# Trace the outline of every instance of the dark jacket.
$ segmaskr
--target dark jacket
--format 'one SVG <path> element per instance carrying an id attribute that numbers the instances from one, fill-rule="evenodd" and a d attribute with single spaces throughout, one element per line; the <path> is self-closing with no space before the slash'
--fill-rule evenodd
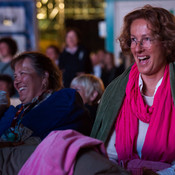
<path id="1" fill-rule="evenodd" d="M 82 100 L 80 96 L 75 90 L 71 89 L 62 89 L 54 93 L 44 101 L 42 102 L 36 107 L 32 109 L 24 115 L 21 123 L 26 127 L 33 131 L 33 136 L 36 136 L 42 138 L 40 139 L 44 139 L 51 131 L 55 130 L 59 130 L 72 129 L 80 132 L 86 135 L 89 135 L 91 130 L 91 122 L 89 117 L 89 113 L 87 111 L 84 107 Z M 0 135 L 2 135 L 5 130 L 9 128 L 16 112 L 17 112 L 20 106 L 20 105 L 15 108 L 11 107 L 9 109 L 0 120 Z"/>
<path id="2" fill-rule="evenodd" d="M 69 88 L 71 82 L 74 77 L 78 75 L 77 73 L 79 72 L 90 73 L 92 72 L 92 65 L 90 60 L 88 51 L 83 47 L 79 45 L 77 51 L 73 54 L 70 53 L 66 51 L 66 49 L 65 48 L 61 54 L 60 53 L 59 62 L 59 66 L 60 68 L 63 72 L 63 82 L 65 87 L 68 88 Z"/>

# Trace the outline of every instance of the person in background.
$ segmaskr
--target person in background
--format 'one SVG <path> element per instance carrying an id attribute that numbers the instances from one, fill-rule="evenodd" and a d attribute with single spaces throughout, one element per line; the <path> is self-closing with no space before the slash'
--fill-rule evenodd
<path id="1" fill-rule="evenodd" d="M 163 8 L 147 5 L 142 8 L 137 9 L 127 14 L 124 18 L 124 24 L 123 29 L 119 37 L 121 48 L 123 53 L 133 55 L 135 63 L 109 85 L 103 95 L 99 106 L 97 116 L 92 131 L 91 136 L 104 141 L 106 146 L 109 158 L 117 163 L 124 165 L 124 167 L 132 171 L 133 174 L 142 174 L 144 168 L 151 169 L 153 174 L 174 174 L 175 170 L 175 166 L 173 166 L 173 162 L 175 159 L 175 139 L 174 141 L 175 131 L 174 125 L 175 119 L 175 54 L 174 50 L 175 46 L 175 17 L 167 10 Z"/>
<path id="2" fill-rule="evenodd" d="M 120 67 L 115 66 L 115 64 L 114 55 L 112 53 L 106 52 L 106 53 L 103 60 L 103 65 L 102 74 L 101 78 L 106 88 L 108 86 L 110 82 L 122 73 L 123 73 L 124 69 L 124 67 L 122 66 L 118 66 Z"/>
<path id="3" fill-rule="evenodd" d="M 11 64 L 14 71 L 14 85 L 18 92 L 21 104 L 15 107 L 7 109 L 0 120 L 0 147 L 4 147 L 0 149 L 0 171 L 3 175 L 12 170 L 12 173 L 18 172 L 20 168 L 36 147 L 38 143 L 46 137 L 51 131 L 58 130 L 64 130 L 71 129 L 79 132 L 85 135 L 89 135 L 92 127 L 89 114 L 83 103 L 80 95 L 75 89 L 63 88 L 61 71 L 59 69 L 47 56 L 38 52 L 24 52 L 14 58 Z M 10 146 L 16 147 L 14 149 Z"/>
<path id="4" fill-rule="evenodd" d="M 59 48 L 55 45 L 49 45 L 46 49 L 46 54 L 50 59 L 54 61 L 57 66 L 59 65 L 59 58 L 60 52 Z"/>
<path id="5" fill-rule="evenodd" d="M 102 95 L 104 91 L 104 85 L 101 79 L 91 74 L 82 74 L 82 75 L 75 77 L 72 81 L 70 85 L 70 87 L 78 91 L 83 100 L 83 102 L 89 111 L 91 116 L 91 117 L 93 124 L 96 116 L 96 114 L 97 108 Z"/>
<path id="6" fill-rule="evenodd" d="M 13 80 L 9 75 L 4 74 L 0 74 L 0 90 L 7 92 L 7 93 L 10 98 L 10 104 L 14 106 L 16 106 L 21 103 L 18 96 L 17 97 L 17 93 L 14 87 Z"/>
<path id="7" fill-rule="evenodd" d="M 16 41 L 10 37 L 2 37 L 4 38 L 0 38 L 0 74 L 7 74 L 11 76 L 13 78 L 14 78 L 13 75 L 14 72 L 13 71 L 11 68 L 10 64 L 13 58 L 17 52 L 18 51 L 18 47 Z"/>
<path id="8" fill-rule="evenodd" d="M 92 67 L 91 62 L 89 57 L 89 53 L 80 42 L 80 38 L 78 30 L 74 28 L 71 28 L 67 30 L 65 39 L 66 45 L 63 51 L 64 52 L 61 52 L 59 60 L 59 66 L 60 68 L 63 72 L 63 83 L 66 88 L 70 87 L 70 84 L 73 78 L 83 73 L 91 73 L 92 71 Z"/>
<path id="9" fill-rule="evenodd" d="M 93 70 L 92 74 L 99 78 L 101 78 L 102 74 L 102 64 L 100 63 L 102 63 L 100 58 L 97 53 L 98 52 L 91 52 L 90 57 L 92 65 Z"/>
<path id="10" fill-rule="evenodd" d="M 98 58 L 102 68 L 103 68 L 104 64 L 103 66 L 103 61 L 105 57 L 106 51 L 103 49 L 98 49 L 96 52 Z"/>
<path id="11" fill-rule="evenodd" d="M 0 74 L 0 90 L 6 91 L 8 93 L 9 97 L 12 97 L 15 93 L 15 88 L 14 87 L 12 78 L 8 75 L 4 74 Z"/>
<path id="12" fill-rule="evenodd" d="M 53 63 L 49 58 L 42 54 L 37 52 L 25 52 L 15 58 L 12 62 L 12 67 L 14 70 L 14 75 L 15 79 L 14 81 L 14 85 L 17 90 L 19 94 L 19 98 L 22 103 L 15 108 L 12 112 L 8 110 L 9 115 L 5 115 L 1 118 L 0 123 L 0 134 L 2 140 L 7 141 L 17 142 L 21 140 L 20 128 L 27 127 L 32 131 L 32 135 L 38 137 L 42 139 L 52 130 L 64 129 L 74 129 L 86 135 L 90 135 L 90 121 L 87 112 L 84 108 L 80 95 L 75 90 L 71 89 L 66 89 L 62 88 L 62 78 L 61 73 L 56 65 L 53 65 Z"/>

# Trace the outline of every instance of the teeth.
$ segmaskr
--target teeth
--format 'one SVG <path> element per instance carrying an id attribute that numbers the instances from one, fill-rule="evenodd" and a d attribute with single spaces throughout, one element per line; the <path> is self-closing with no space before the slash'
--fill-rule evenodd
<path id="1" fill-rule="evenodd" d="M 142 60 L 148 58 L 145 56 L 141 57 L 138 57 L 139 60 Z"/>
<path id="2" fill-rule="evenodd" d="M 19 91 L 21 91 L 25 89 L 26 88 L 23 87 L 19 88 Z"/>

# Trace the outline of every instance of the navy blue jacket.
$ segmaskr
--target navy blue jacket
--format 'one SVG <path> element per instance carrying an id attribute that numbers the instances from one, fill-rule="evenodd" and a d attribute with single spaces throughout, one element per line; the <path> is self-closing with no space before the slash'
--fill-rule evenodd
<path id="1" fill-rule="evenodd" d="M 52 131 L 55 130 L 59 130 L 72 129 L 82 133 L 86 135 L 90 135 L 92 125 L 90 119 L 88 111 L 85 109 L 81 98 L 79 94 L 73 89 L 71 89 L 65 88 L 53 93 L 53 94 L 44 101 L 24 115 L 22 120 L 22 124 L 33 131 L 33 136 L 37 136 L 43 139 Z M 0 122 L 0 135 L 2 135 L 5 130 L 9 128 L 16 112 L 17 112 L 21 105 L 18 105 L 16 108 L 12 107 L 9 108 L 1 119 Z"/>

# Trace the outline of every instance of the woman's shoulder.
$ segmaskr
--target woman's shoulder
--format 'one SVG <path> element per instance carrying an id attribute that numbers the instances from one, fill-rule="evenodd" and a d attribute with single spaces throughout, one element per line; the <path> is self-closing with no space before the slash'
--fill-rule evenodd
<path id="1" fill-rule="evenodd" d="M 59 95 L 57 96 L 61 95 L 63 96 L 64 95 L 75 95 L 76 90 L 71 88 L 63 88 L 59 90 L 54 92 L 53 95 L 55 96 Z"/>
<path id="2" fill-rule="evenodd" d="M 79 44 L 81 45 L 78 45 L 78 46 L 77 52 L 79 52 L 77 53 L 82 52 L 86 54 L 89 54 L 89 50 L 83 45 Z"/>
<path id="3" fill-rule="evenodd" d="M 69 53 L 65 50 L 67 49 L 65 47 L 61 52 L 59 56 L 59 61 L 61 58 L 62 62 L 65 58 L 65 56 Z M 63 59 L 63 60 L 62 61 L 62 59 Z"/>
<path id="4" fill-rule="evenodd" d="M 63 103 L 61 104 L 73 103 L 75 101 L 76 95 L 76 90 L 69 88 L 63 88 L 59 90 L 54 92 L 47 100 L 46 102 L 61 103 L 59 104 Z"/>

